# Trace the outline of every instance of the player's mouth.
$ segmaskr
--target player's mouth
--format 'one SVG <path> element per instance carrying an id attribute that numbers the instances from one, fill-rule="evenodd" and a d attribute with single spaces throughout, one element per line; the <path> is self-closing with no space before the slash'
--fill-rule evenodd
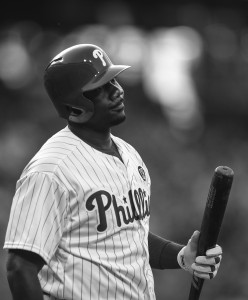
<path id="1" fill-rule="evenodd" d="M 124 102 L 123 104 L 124 99 L 122 99 L 119 101 L 113 106 L 111 108 L 112 111 L 120 111 L 124 109 Z"/>
<path id="2" fill-rule="evenodd" d="M 124 109 L 124 102 L 123 104 L 124 100 L 124 93 L 119 91 L 120 90 L 116 90 L 114 94 L 111 97 L 112 102 L 113 100 L 113 104 L 110 108 L 111 110 L 116 111 L 120 111 Z"/>

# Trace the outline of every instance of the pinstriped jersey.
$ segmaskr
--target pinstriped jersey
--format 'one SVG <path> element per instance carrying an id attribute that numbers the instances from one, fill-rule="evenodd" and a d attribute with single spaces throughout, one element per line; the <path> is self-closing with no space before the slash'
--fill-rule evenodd
<path id="1" fill-rule="evenodd" d="M 67 126 L 47 141 L 27 165 L 17 183 L 6 234 L 4 248 L 11 248 L 28 250 L 38 254 L 45 260 L 46 264 L 38 274 L 41 286 L 44 292 L 58 299 L 74 300 L 89 299 L 95 300 L 100 299 L 155 299 L 153 276 L 149 261 L 148 244 L 150 192 L 150 179 L 148 171 L 140 156 L 134 148 L 119 138 L 113 135 L 111 137 L 117 147 L 122 159 L 96 150 L 72 133 Z"/>

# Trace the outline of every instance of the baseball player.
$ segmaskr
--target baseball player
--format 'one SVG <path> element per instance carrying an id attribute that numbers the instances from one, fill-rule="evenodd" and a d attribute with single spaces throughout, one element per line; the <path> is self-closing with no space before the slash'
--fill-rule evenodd
<path id="1" fill-rule="evenodd" d="M 4 247 L 8 249 L 7 276 L 13 299 L 37 300 L 48 299 L 81 300 L 116 299 L 150 300 L 155 298 L 152 269 L 181 268 L 201 278 L 210 279 L 216 276 L 222 256 L 222 249 L 219 245 L 207 251 L 205 256 L 195 256 L 199 232 L 194 232 L 187 245 L 180 245 L 151 233 L 149 229 L 150 207 L 150 188 L 151 182 L 147 168 L 137 151 L 125 141 L 111 133 L 111 127 L 125 121 L 124 92 L 115 77 L 130 66 L 113 64 L 105 52 L 100 47 L 90 44 L 80 44 L 66 49 L 53 58 L 45 70 L 44 81 L 45 87 L 60 117 L 67 119 L 67 126 L 48 139 L 24 169 L 17 183 L 16 190 L 11 209 Z"/>

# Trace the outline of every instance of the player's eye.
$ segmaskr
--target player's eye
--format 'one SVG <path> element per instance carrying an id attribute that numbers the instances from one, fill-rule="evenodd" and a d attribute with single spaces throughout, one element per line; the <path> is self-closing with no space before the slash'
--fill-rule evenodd
<path id="1" fill-rule="evenodd" d="M 104 85 L 103 84 L 102 88 L 107 91 L 112 90 L 113 87 L 116 87 L 117 83 L 116 79 L 114 77 L 113 79 L 109 81 Z"/>

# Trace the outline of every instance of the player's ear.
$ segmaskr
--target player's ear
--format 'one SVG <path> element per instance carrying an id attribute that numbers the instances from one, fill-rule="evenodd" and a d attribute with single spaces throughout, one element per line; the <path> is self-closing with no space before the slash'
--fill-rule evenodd
<path id="1" fill-rule="evenodd" d="M 71 107 L 69 108 L 70 112 L 69 117 L 69 121 L 80 124 L 85 123 L 92 117 L 93 113 L 92 111 L 79 107 Z"/>

